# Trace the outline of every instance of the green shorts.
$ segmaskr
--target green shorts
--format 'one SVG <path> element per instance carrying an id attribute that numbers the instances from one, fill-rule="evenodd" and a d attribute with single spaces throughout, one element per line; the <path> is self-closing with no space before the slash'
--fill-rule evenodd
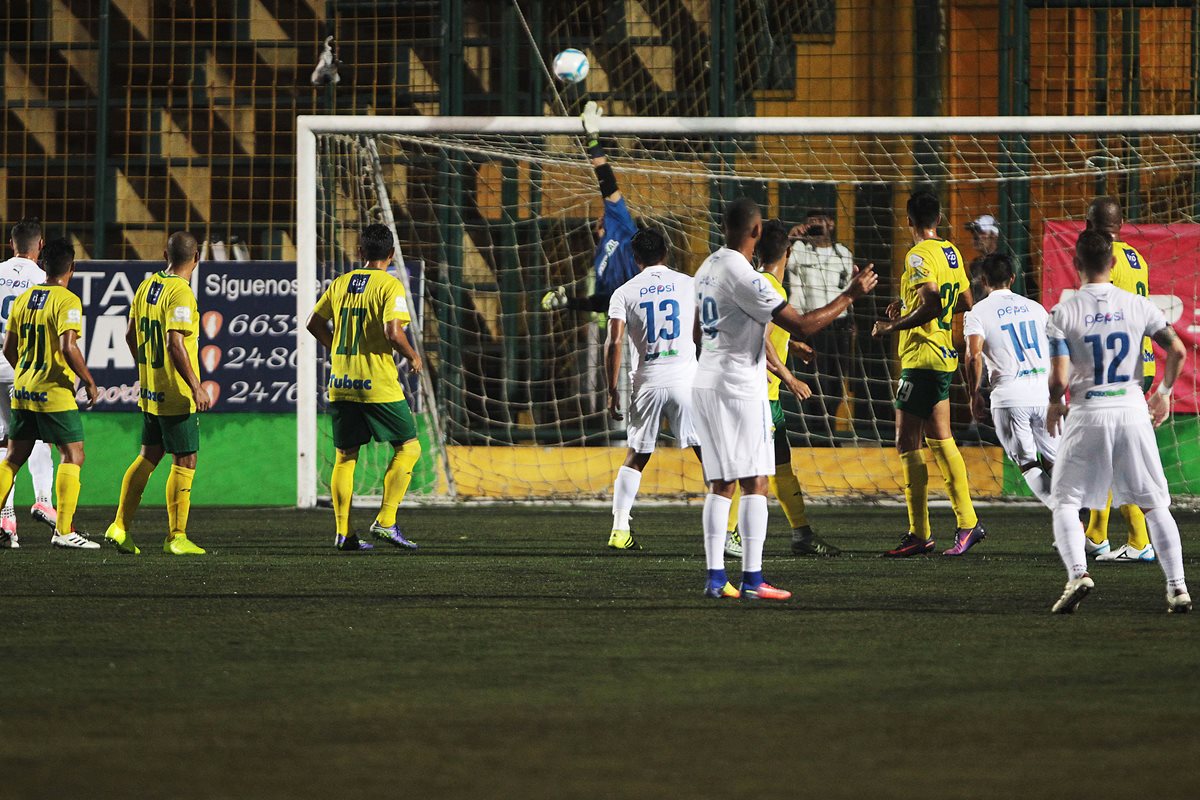
<path id="1" fill-rule="evenodd" d="M 81 416 L 79 410 L 68 410 L 56 412 L 40 412 L 14 408 L 11 411 L 11 422 L 8 435 L 11 440 L 30 441 L 38 440 L 58 445 L 63 445 L 84 441 L 84 434 Z"/>
<path id="2" fill-rule="evenodd" d="M 141 439 L 141 445 L 149 447 L 161 447 L 169 454 L 188 454 L 198 452 L 200 443 L 199 417 L 197 413 L 181 415 L 170 415 L 162 416 L 143 411 L 143 425 Z"/>
<path id="3" fill-rule="evenodd" d="M 791 452 L 787 428 L 781 401 L 779 399 L 769 400 L 773 427 L 773 441 L 776 464 L 791 464 Z"/>
<path id="4" fill-rule="evenodd" d="M 417 438 L 416 424 L 407 400 L 386 403 L 365 403 L 350 401 L 331 401 L 330 405 L 334 446 L 344 450 L 357 448 L 373 440 L 393 444 L 399 444 Z"/>
<path id="5" fill-rule="evenodd" d="M 938 403 L 949 399 L 949 392 L 954 373 L 928 369 L 902 369 L 896 392 L 895 408 L 928 420 L 932 416 L 934 408 Z"/>
<path id="6" fill-rule="evenodd" d="M 1154 380 L 1154 376 L 1144 376 L 1142 384 L 1143 394 L 1148 394 L 1150 391 Z"/>

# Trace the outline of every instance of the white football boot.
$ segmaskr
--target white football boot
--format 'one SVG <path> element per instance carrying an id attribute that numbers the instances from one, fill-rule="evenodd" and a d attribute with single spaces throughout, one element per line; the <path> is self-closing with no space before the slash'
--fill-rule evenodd
<path id="1" fill-rule="evenodd" d="M 1189 613 L 1192 609 L 1192 601 L 1187 591 L 1183 590 L 1174 590 L 1168 589 L 1167 593 L 1168 613 Z"/>
<path id="2" fill-rule="evenodd" d="M 743 546 L 739 531 L 736 528 L 732 531 L 727 531 L 724 548 L 724 552 L 727 557 L 739 559 L 743 556 Z"/>
<path id="3" fill-rule="evenodd" d="M 1156 556 L 1152 544 L 1148 543 L 1145 548 L 1139 550 L 1131 547 L 1127 544 L 1113 551 L 1097 555 L 1095 560 L 1099 562 L 1126 563 L 1152 563 L 1156 561 Z"/>
<path id="4" fill-rule="evenodd" d="M 1099 543 L 1094 543 L 1089 539 L 1085 537 L 1085 556 L 1090 557 L 1099 558 L 1104 555 L 1109 553 L 1111 549 L 1110 543 L 1107 538 Z"/>
<path id="5" fill-rule="evenodd" d="M 1051 611 L 1055 614 L 1072 614 L 1080 603 L 1094 587 L 1094 582 L 1086 572 L 1083 576 L 1068 581 L 1060 598 L 1052 607 Z"/>
<path id="6" fill-rule="evenodd" d="M 61 533 L 56 530 L 52 537 L 51 544 L 55 547 L 71 549 L 100 549 L 100 543 L 93 541 L 86 537 L 74 531 L 64 534 Z"/>

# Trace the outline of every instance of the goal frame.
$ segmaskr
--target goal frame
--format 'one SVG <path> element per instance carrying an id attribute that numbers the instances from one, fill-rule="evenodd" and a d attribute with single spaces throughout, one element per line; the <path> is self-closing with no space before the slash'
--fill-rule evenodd
<path id="1" fill-rule="evenodd" d="M 297 376 L 297 507 L 314 507 L 318 501 L 317 370 L 317 341 L 302 327 L 317 301 L 317 134 L 367 135 L 392 133 L 451 134 L 577 135 L 582 131 L 575 117 L 513 116 L 391 116 L 299 115 L 296 120 Z M 1118 115 L 1110 116 L 820 117 L 613 117 L 604 119 L 604 133 L 614 135 L 734 136 L 743 135 L 911 136 L 995 135 L 1119 135 L 1193 133 L 1200 129 L 1200 115 Z M 422 386 L 433 405 L 432 384 L 425 375 Z M 407 286 L 408 274 L 402 262 L 397 267 Z M 447 467 L 446 479 L 452 487 L 453 478 Z"/>

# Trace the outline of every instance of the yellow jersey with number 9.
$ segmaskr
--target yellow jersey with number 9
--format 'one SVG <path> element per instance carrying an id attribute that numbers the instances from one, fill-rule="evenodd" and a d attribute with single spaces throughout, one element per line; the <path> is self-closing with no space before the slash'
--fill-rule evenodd
<path id="1" fill-rule="evenodd" d="M 12 392 L 12 407 L 23 410 L 53 413 L 78 409 L 75 393 L 76 375 L 68 365 L 60 349 L 59 340 L 64 333 L 73 330 L 78 334 L 82 334 L 82 311 L 80 298 L 64 287 L 55 285 L 36 285 L 27 290 L 13 302 L 7 329 L 17 336 L 18 358 L 14 365 L 14 380 Z"/>
<path id="2" fill-rule="evenodd" d="M 190 283 L 179 276 L 163 271 L 146 278 L 138 288 L 130 312 L 137 343 L 137 358 L 140 384 L 139 405 L 144 412 L 164 416 L 179 416 L 196 412 L 195 400 L 187 383 L 171 362 L 166 348 L 170 331 L 178 331 L 184 336 L 184 344 L 192 370 L 198 379 L 200 375 L 197 352 L 199 325 L 198 305 Z"/>
<path id="3" fill-rule="evenodd" d="M 1139 252 L 1129 244 L 1115 240 L 1113 244 L 1114 265 L 1111 275 L 1113 284 L 1118 288 L 1143 297 L 1148 297 L 1149 265 Z M 1156 373 L 1156 366 L 1151 338 L 1143 337 L 1143 377 L 1153 377 Z"/>
<path id="4" fill-rule="evenodd" d="M 790 335 L 785 329 L 770 323 L 769 345 L 774 349 L 780 360 L 786 365 L 787 361 Z M 779 399 L 780 393 L 781 379 L 768 369 L 767 373 L 768 389 L 768 399 L 773 401 Z M 774 275 L 764 272 L 764 276 L 781 298 L 786 299 L 787 295 L 782 285 Z"/>
<path id="5" fill-rule="evenodd" d="M 368 403 L 388 403 L 404 400 L 391 344 L 385 334 L 385 325 L 396 319 L 406 326 L 410 320 L 403 283 L 383 270 L 358 268 L 336 278 L 315 305 L 314 314 L 333 322 L 333 348 L 328 386 L 328 400 Z"/>
<path id="6" fill-rule="evenodd" d="M 902 369 L 926 369 L 952 373 L 958 366 L 958 355 L 953 342 L 952 322 L 959 297 L 969 288 L 969 282 L 959 250 L 949 241 L 942 239 L 927 239 L 913 246 L 906 255 L 901 281 L 902 316 L 920 305 L 920 288 L 931 282 L 938 288 L 941 309 L 938 317 L 921 326 L 901 331 L 898 345 Z"/>

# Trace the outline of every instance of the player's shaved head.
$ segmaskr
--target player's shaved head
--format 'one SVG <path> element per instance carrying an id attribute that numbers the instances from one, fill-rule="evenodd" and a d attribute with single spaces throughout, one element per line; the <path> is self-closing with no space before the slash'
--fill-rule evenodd
<path id="1" fill-rule="evenodd" d="M 929 190 L 923 189 L 915 191 L 911 194 L 906 207 L 908 217 L 911 227 L 921 230 L 936 228 L 941 218 L 940 202 L 936 194 Z"/>
<path id="2" fill-rule="evenodd" d="M 631 239 L 630 246 L 636 264 L 641 268 L 659 265 L 664 263 L 667 255 L 667 241 L 661 232 L 651 228 L 641 228 Z"/>
<path id="3" fill-rule="evenodd" d="M 1015 272 L 1012 261 L 1007 255 L 1000 253 L 991 253 L 983 257 L 979 267 L 986 285 L 991 289 L 998 289 L 1006 287 L 1014 280 Z"/>
<path id="4" fill-rule="evenodd" d="M 22 254 L 35 252 L 43 236 L 42 226 L 37 219 L 25 219 L 15 224 L 12 228 L 10 233 L 12 243 L 16 252 Z"/>
<path id="5" fill-rule="evenodd" d="M 196 238 L 190 233 L 183 231 L 179 231 L 170 236 L 167 243 L 165 256 L 168 263 L 172 266 L 182 266 L 196 260 L 199 250 L 199 245 Z"/>
<path id="6" fill-rule="evenodd" d="M 380 261 L 390 259 L 393 255 L 395 248 L 395 243 L 391 231 L 386 225 L 375 223 L 364 228 L 360 236 L 359 245 L 362 257 L 368 261 Z"/>
<path id="7" fill-rule="evenodd" d="M 1089 205 L 1087 212 L 1086 222 L 1088 230 L 1096 230 L 1109 236 L 1111 240 L 1116 240 L 1119 235 L 1123 220 L 1123 214 L 1120 202 L 1115 198 L 1110 196 L 1096 197 Z"/>
<path id="8" fill-rule="evenodd" d="M 46 244 L 41 253 L 42 266 L 48 277 L 53 278 L 59 277 L 68 273 L 73 265 L 75 256 L 74 246 L 65 238 L 52 240 Z"/>
<path id="9" fill-rule="evenodd" d="M 787 254 L 790 244 L 788 226 L 781 221 L 772 219 L 763 222 L 761 236 L 756 247 L 756 254 L 761 267 L 766 267 L 775 264 Z"/>
<path id="10" fill-rule="evenodd" d="M 1076 243 L 1074 260 L 1076 269 L 1088 277 L 1101 277 L 1110 272 L 1114 262 L 1114 257 L 1112 247 L 1112 240 L 1105 234 L 1097 230 L 1088 229 L 1080 233 Z"/>
<path id="11" fill-rule="evenodd" d="M 735 249 L 740 247 L 747 238 L 756 239 L 761 229 L 762 214 L 757 203 L 749 198 L 743 197 L 734 200 L 727 205 L 724 212 L 722 227 L 725 235 L 727 246 Z"/>

